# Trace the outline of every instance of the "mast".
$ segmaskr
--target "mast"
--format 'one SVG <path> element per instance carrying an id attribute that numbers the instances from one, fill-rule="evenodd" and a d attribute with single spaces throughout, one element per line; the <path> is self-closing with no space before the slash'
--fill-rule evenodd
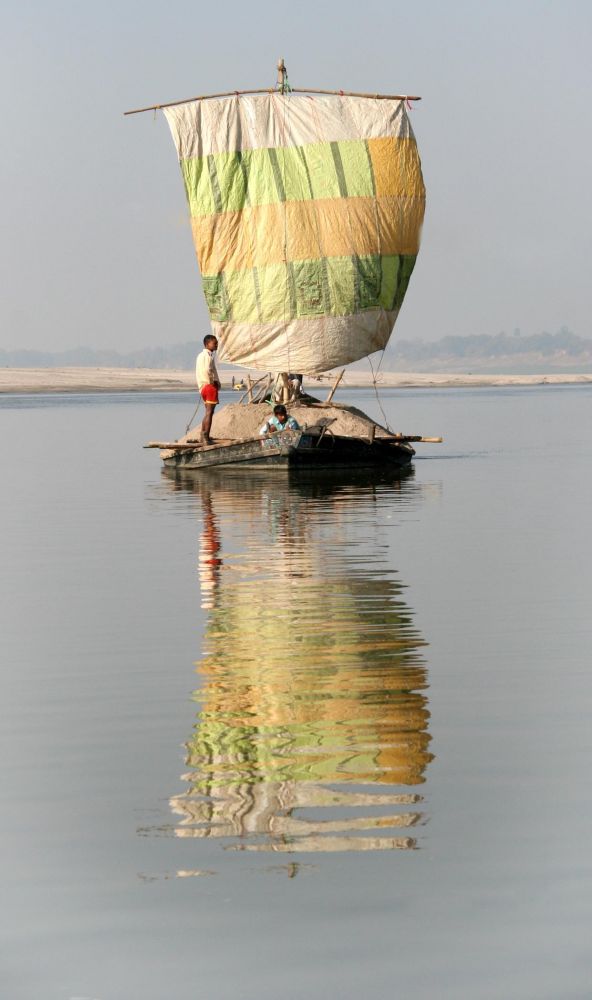
<path id="1" fill-rule="evenodd" d="M 289 402 L 293 394 L 293 387 L 291 386 L 288 372 L 279 372 L 276 379 L 276 389 L 275 394 L 278 398 L 278 401 L 285 404 Z M 290 90 L 289 86 L 287 73 L 284 58 L 280 57 L 277 64 L 278 77 L 277 78 L 277 89 L 283 96 Z"/>

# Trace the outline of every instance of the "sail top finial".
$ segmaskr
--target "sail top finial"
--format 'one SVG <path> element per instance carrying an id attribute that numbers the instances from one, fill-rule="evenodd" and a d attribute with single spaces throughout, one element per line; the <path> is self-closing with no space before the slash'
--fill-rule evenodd
<path id="1" fill-rule="evenodd" d="M 278 88 L 281 93 L 285 93 L 286 89 L 287 75 L 287 71 L 283 57 L 279 57 L 277 65 L 278 75 Z"/>

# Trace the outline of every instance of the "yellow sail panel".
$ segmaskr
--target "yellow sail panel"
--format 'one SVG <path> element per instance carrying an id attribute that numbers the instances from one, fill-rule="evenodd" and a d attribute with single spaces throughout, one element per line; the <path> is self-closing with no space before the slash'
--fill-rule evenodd
<path id="1" fill-rule="evenodd" d="M 193 235 L 214 333 L 219 337 L 221 359 L 255 368 L 316 373 L 356 360 L 385 347 L 400 309 L 418 251 L 426 197 L 416 144 L 403 101 L 269 94 L 183 104 L 165 110 L 179 154 L 190 211 Z"/>

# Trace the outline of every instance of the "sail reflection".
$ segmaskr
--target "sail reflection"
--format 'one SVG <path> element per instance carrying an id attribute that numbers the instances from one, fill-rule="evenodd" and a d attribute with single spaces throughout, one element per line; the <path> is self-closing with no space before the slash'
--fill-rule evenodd
<path id="1" fill-rule="evenodd" d="M 227 847 L 244 851 L 315 852 L 405 849 L 418 846 L 411 829 L 423 820 L 420 795 L 411 790 L 422 783 L 430 759 L 424 642 L 414 626 L 411 611 L 402 598 L 402 585 L 388 565 L 383 516 L 405 495 L 406 483 L 348 486 L 319 483 L 291 483 L 279 476 L 253 478 L 248 484 L 229 475 L 203 477 L 174 482 L 175 488 L 196 490 L 202 507 L 199 560 L 202 607 L 208 611 L 203 658 L 196 668 L 201 681 L 194 698 L 201 704 L 193 735 L 187 745 L 187 791 L 171 799 L 172 810 L 179 818 L 175 834 L 185 838 L 228 838 Z"/>

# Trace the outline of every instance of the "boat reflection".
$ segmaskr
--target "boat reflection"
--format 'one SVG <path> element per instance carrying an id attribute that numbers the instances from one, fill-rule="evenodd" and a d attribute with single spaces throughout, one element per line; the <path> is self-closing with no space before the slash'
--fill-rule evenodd
<path id="1" fill-rule="evenodd" d="M 227 847 L 242 851 L 307 852 L 356 851 L 415 848 L 418 840 L 409 831 L 422 821 L 420 786 L 430 759 L 424 642 L 413 625 L 412 612 L 402 599 L 402 585 L 387 563 L 386 512 L 407 499 L 409 480 L 371 486 L 317 481 L 291 483 L 281 476 L 233 477 L 226 473 L 174 480 L 173 487 L 198 493 L 202 510 L 199 561 L 202 607 L 208 611 L 203 657 L 197 666 L 201 684 L 194 697 L 200 704 L 194 732 L 187 745 L 187 791 L 170 799 L 179 820 L 174 833 L 183 838 L 228 838 Z"/>

